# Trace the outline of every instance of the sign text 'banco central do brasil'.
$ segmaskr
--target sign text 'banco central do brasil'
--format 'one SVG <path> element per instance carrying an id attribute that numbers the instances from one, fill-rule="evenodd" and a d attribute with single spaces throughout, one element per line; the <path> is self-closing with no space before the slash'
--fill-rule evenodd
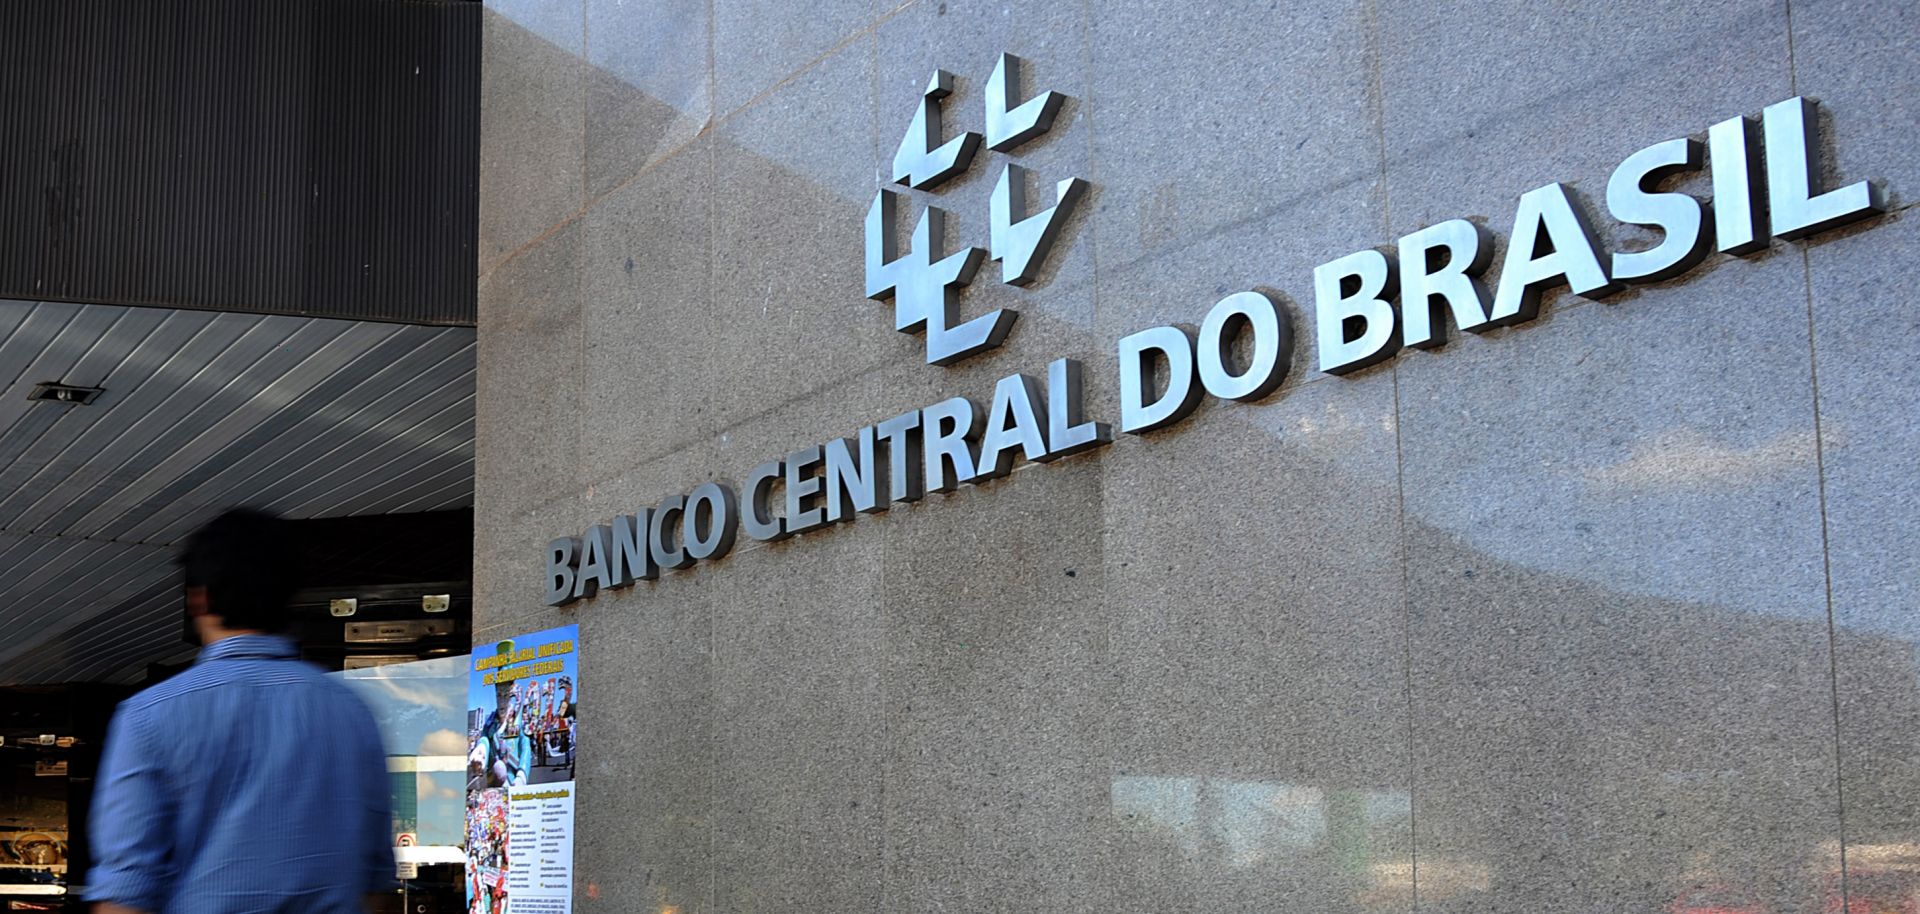
<path id="1" fill-rule="evenodd" d="M 1884 212 L 1882 189 L 1866 181 L 1823 192 L 1815 186 L 1816 106 L 1799 96 L 1767 107 L 1758 120 L 1739 115 L 1708 127 L 1704 145 L 1692 135 L 1656 143 L 1627 157 L 1607 181 L 1605 209 L 1618 222 L 1656 229 L 1662 240 L 1644 251 L 1603 253 L 1568 188 L 1557 182 L 1521 194 L 1491 304 L 1479 279 L 1492 261 L 1493 241 L 1484 228 L 1463 218 L 1446 221 L 1398 238 L 1393 254 L 1372 248 L 1340 257 L 1313 270 L 1314 327 L 1320 371 L 1341 375 L 1389 358 L 1402 346 L 1432 348 L 1445 342 L 1444 316 L 1461 330 L 1480 331 L 1534 319 L 1542 290 L 1563 285 L 1583 298 L 1600 299 L 1626 286 L 1674 278 L 1701 264 L 1713 251 L 1740 256 L 1764 250 L 1773 238 L 1796 239 Z M 715 481 L 547 544 L 547 604 L 560 605 L 728 554 L 740 530 L 759 541 L 778 540 L 1010 473 L 1017 457 L 1043 463 L 1108 444 L 1112 427 L 1084 417 L 1081 363 L 1062 357 L 1047 366 L 1045 385 L 1022 373 L 999 379 L 990 406 L 956 396 L 763 463 L 749 471 L 739 489 Z M 1222 298 L 1205 317 L 1196 336 L 1176 325 L 1148 328 L 1119 340 L 1119 431 L 1137 435 L 1178 423 L 1206 396 L 1245 403 L 1277 390 L 1290 368 L 1293 329 L 1290 312 L 1262 291 L 1242 291 Z M 896 193 L 882 188 L 866 217 L 867 295 L 894 299 L 896 329 L 924 332 L 930 364 L 947 365 L 1001 344 L 1017 316 L 1005 309 L 961 322 L 955 298 L 990 253 L 976 248 L 941 257 L 943 213 L 929 205 L 915 226 L 911 253 L 898 253 L 893 228 Z M 1007 163 L 991 197 L 990 250 L 1008 284 L 1032 283 L 1085 183 L 1076 177 L 1058 182 L 1056 206 L 1024 219 L 1023 170 Z M 983 139 L 973 132 L 940 142 L 940 102 L 952 93 L 953 76 L 936 71 L 893 161 L 895 182 L 926 191 L 965 171 Z M 1064 97 L 1051 91 L 1013 105 L 1019 60 L 1003 54 L 986 90 L 986 146 L 1006 152 L 1048 131 Z M 1674 175 L 1706 169 L 1711 173 L 1711 202 L 1654 188 Z"/>

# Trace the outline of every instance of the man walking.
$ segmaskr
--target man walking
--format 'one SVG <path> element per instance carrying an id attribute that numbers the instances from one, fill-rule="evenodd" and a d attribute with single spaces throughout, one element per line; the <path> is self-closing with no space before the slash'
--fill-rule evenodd
<path id="1" fill-rule="evenodd" d="M 112 720 L 92 812 L 94 865 L 86 881 L 95 914 L 218 914 L 294 912 L 328 914 L 363 911 L 366 894 L 388 887 L 394 876 L 384 751 L 371 714 L 346 688 L 300 660 L 297 645 L 283 634 L 295 585 L 296 559 L 284 522 L 259 512 L 233 509 L 190 536 L 181 555 L 187 615 L 204 648 L 192 668 L 123 702 Z"/>

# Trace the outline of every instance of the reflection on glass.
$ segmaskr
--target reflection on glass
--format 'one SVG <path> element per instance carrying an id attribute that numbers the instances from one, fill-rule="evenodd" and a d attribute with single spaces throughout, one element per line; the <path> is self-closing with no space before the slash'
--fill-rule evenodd
<path id="1" fill-rule="evenodd" d="M 393 815 L 392 837 L 397 846 L 413 846 L 402 858 L 422 862 L 440 862 L 444 852 L 436 853 L 433 848 L 451 849 L 444 862 L 457 862 L 464 833 L 466 722 L 463 708 L 467 686 L 467 654 L 421 661 L 349 670 L 328 674 L 343 680 L 371 708 L 387 748 Z"/>

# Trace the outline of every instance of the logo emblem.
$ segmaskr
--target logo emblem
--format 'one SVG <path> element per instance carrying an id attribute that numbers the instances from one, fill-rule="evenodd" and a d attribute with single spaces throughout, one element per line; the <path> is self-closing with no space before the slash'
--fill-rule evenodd
<path id="1" fill-rule="evenodd" d="M 1000 261 L 1002 282 L 1023 287 L 1035 281 L 1067 217 L 1084 194 L 1088 183 L 1076 177 L 1057 182 L 1054 206 L 1026 216 L 1025 169 L 1010 162 L 1004 165 L 989 204 L 989 252 L 973 247 L 943 256 L 945 211 L 929 204 L 915 225 L 907 252 L 899 252 L 895 229 L 899 193 L 882 187 L 870 207 L 865 222 L 865 289 L 869 299 L 894 301 L 896 329 L 905 332 L 924 331 L 929 364 L 947 365 L 1002 344 L 1017 318 L 1017 312 L 1004 308 L 967 320 L 961 320 L 957 291 L 972 282 L 984 259 Z M 891 165 L 893 182 L 928 192 L 967 170 L 983 142 L 993 151 L 1008 152 L 1048 131 L 1066 97 L 1050 90 L 1016 105 L 1020 59 L 1003 53 L 985 87 L 985 135 L 968 131 L 943 142 L 942 103 L 953 94 L 954 74 L 937 69 L 929 80 Z"/>

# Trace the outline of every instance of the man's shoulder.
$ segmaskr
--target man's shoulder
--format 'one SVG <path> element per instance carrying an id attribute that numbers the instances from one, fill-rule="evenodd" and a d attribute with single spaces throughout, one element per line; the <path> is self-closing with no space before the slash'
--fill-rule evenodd
<path id="1" fill-rule="evenodd" d="M 162 713 L 170 707 L 194 704 L 214 693 L 237 687 L 252 689 L 290 687 L 326 696 L 330 703 L 336 703 L 351 713 L 367 714 L 364 704 L 346 685 L 326 676 L 321 669 L 303 661 L 272 661 L 270 667 L 231 668 L 225 664 L 196 664 L 168 679 L 138 692 L 122 703 L 123 713 L 144 714 Z"/>
<path id="2" fill-rule="evenodd" d="M 220 684 L 218 679 L 209 675 L 207 666 L 193 665 L 161 682 L 141 690 L 121 703 L 121 711 L 136 713 L 158 710 L 183 698 Z"/>

